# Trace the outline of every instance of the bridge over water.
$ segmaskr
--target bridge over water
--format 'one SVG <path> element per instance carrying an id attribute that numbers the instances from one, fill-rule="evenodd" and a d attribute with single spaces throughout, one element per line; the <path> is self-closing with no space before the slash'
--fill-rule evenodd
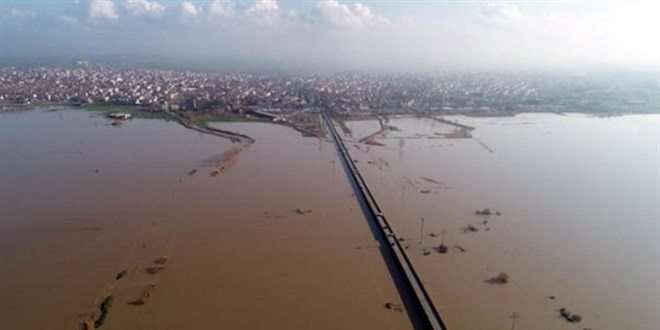
<path id="1" fill-rule="evenodd" d="M 446 330 L 447 329 L 424 286 L 412 265 L 398 239 L 361 175 L 332 122 L 326 113 L 322 113 L 322 117 L 334 142 L 343 165 L 364 214 L 374 235 L 380 244 L 380 249 L 411 321 L 416 329 Z"/>

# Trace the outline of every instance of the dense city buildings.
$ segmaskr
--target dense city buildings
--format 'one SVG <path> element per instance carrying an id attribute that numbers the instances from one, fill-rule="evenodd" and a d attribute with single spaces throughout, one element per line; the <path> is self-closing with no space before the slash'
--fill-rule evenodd
<path id="1" fill-rule="evenodd" d="M 361 115 L 375 113 L 414 113 L 421 112 L 497 114 L 537 111 L 576 111 L 606 113 L 639 112 L 656 112 L 658 107 L 655 76 L 651 75 L 629 73 L 625 75 L 596 75 L 569 73 L 524 73 L 452 72 L 420 75 L 412 74 L 382 74 L 348 73 L 329 75 L 265 75 L 246 73 L 209 73 L 136 68 L 80 62 L 69 67 L 40 67 L 26 68 L 4 67 L 0 69 L 0 100 L 5 104 L 61 103 L 138 105 L 151 110 L 196 111 L 215 113 L 244 113 L 249 110 L 261 110 L 284 113 L 310 109 L 326 108 L 338 115 Z"/>

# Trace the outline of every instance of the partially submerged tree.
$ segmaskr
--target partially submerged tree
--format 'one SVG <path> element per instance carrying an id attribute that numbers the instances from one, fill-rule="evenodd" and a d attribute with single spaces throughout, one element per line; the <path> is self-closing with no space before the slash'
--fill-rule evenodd
<path id="1" fill-rule="evenodd" d="M 445 238 L 447 231 L 446 229 L 442 229 L 441 234 L 441 242 L 437 249 L 439 253 L 441 253 L 443 254 L 448 252 L 448 247 L 444 244 Z"/>

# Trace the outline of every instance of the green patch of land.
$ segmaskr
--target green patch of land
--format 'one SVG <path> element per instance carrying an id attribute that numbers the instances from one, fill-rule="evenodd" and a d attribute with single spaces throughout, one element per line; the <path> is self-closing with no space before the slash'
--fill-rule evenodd
<path id="1" fill-rule="evenodd" d="M 351 130 L 347 127 L 346 122 L 347 121 L 343 118 L 338 118 L 340 117 L 336 118 L 336 121 L 340 128 L 345 134 L 350 135 L 352 134 Z"/>
<path id="2" fill-rule="evenodd" d="M 194 119 L 194 123 L 202 127 L 207 128 L 208 128 L 210 123 L 217 122 L 253 122 L 256 120 L 249 120 L 243 117 L 223 117 L 217 116 L 219 117 L 208 117 L 198 118 Z"/>
<path id="3" fill-rule="evenodd" d="M 289 117 L 288 125 L 292 127 L 300 132 L 305 136 L 312 137 L 323 137 L 325 134 L 320 116 L 317 112 L 310 112 L 299 116 Z"/>

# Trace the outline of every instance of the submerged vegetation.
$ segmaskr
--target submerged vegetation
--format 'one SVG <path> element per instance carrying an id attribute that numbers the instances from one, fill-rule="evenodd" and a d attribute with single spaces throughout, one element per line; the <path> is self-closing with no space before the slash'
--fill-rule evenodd
<path id="1" fill-rule="evenodd" d="M 312 212 L 312 210 L 310 209 L 302 209 L 298 208 L 294 210 L 294 214 L 295 213 L 299 215 L 304 215 Z"/>
<path id="2" fill-rule="evenodd" d="M 146 304 L 151 297 L 155 289 L 155 285 L 151 284 L 150 284 L 145 287 L 145 288 L 139 297 L 135 300 L 130 303 L 130 304 L 134 305 L 139 306 Z"/>
<path id="3" fill-rule="evenodd" d="M 112 307 L 114 299 L 112 295 L 109 295 L 103 300 L 99 306 L 100 311 L 101 313 L 99 317 L 95 320 L 94 321 L 94 328 L 98 328 L 102 327 L 105 323 L 110 310 Z"/>
<path id="4" fill-rule="evenodd" d="M 568 310 L 566 308 L 562 307 L 559 311 L 561 317 L 562 317 L 567 321 L 571 323 L 578 323 L 582 321 L 582 317 L 578 314 L 574 314 L 572 313 Z"/>
<path id="5" fill-rule="evenodd" d="M 124 277 L 128 274 L 128 270 L 127 269 L 123 269 L 122 271 L 118 273 L 115 277 L 116 280 L 118 280 Z"/>
<path id="6" fill-rule="evenodd" d="M 501 272 L 496 276 L 492 278 L 487 280 L 486 282 L 490 284 L 497 284 L 502 285 L 506 284 L 510 282 L 510 278 L 508 274 L 503 272 Z"/>

